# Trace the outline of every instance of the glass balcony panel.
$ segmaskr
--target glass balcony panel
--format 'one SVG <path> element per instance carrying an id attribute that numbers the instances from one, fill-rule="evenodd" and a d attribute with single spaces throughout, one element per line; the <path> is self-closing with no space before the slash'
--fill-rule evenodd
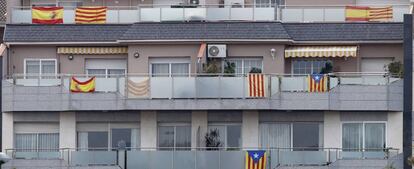
<path id="1" fill-rule="evenodd" d="M 409 7 L 407 6 L 393 6 L 393 21 L 396 22 L 403 22 L 404 19 L 403 18 L 404 14 L 409 14 Z"/>
<path id="2" fill-rule="evenodd" d="M 193 169 L 195 165 L 195 160 L 196 156 L 195 155 L 195 151 L 175 151 L 174 154 L 174 164 L 173 168 L 180 169 Z"/>
<path id="3" fill-rule="evenodd" d="M 222 77 L 221 80 L 221 90 L 220 90 L 222 99 L 223 98 L 243 98 L 243 94 L 248 92 L 243 92 L 246 87 L 247 89 L 247 82 L 245 82 L 245 78 L 243 77 Z M 243 83 L 245 83 L 245 88 L 243 88 Z"/>
<path id="4" fill-rule="evenodd" d="M 198 77 L 196 78 L 197 94 L 198 98 L 218 98 L 220 93 L 219 90 L 219 83 L 220 85 L 219 77 Z"/>
<path id="5" fill-rule="evenodd" d="M 183 21 L 184 19 L 184 8 L 161 8 L 161 21 Z"/>
<path id="6" fill-rule="evenodd" d="M 230 9 L 228 8 L 207 8 L 207 17 L 206 15 L 207 20 L 213 21 L 228 20 L 230 19 Z"/>
<path id="7" fill-rule="evenodd" d="M 172 96 L 172 79 L 169 77 L 152 77 L 150 81 L 151 85 L 150 89 L 151 97 L 154 98 L 171 98 Z"/>
<path id="8" fill-rule="evenodd" d="M 230 8 L 230 13 L 231 11 L 230 17 L 231 15 L 231 20 L 253 20 L 253 8 Z"/>
<path id="9" fill-rule="evenodd" d="M 74 24 L 75 22 L 75 10 L 73 9 L 64 9 L 63 20 L 64 23 L 67 24 Z"/>
<path id="10" fill-rule="evenodd" d="M 115 165 L 116 163 L 116 151 L 75 151 L 71 152 L 71 165 L 78 166 L 97 165 Z"/>
<path id="11" fill-rule="evenodd" d="M 137 10 L 119 10 L 119 23 L 134 23 L 138 21 L 139 19 L 139 11 Z"/>
<path id="12" fill-rule="evenodd" d="M 107 10 L 106 17 L 106 23 L 119 23 L 120 16 L 119 15 L 119 10 Z"/>
<path id="13" fill-rule="evenodd" d="M 141 8 L 140 11 L 140 21 L 143 22 L 160 22 L 161 20 L 161 8 Z"/>
<path id="14" fill-rule="evenodd" d="M 245 151 L 221 151 L 219 157 L 220 155 L 220 168 L 224 169 L 237 168 L 242 168 L 246 167 L 244 165 Z"/>
<path id="15" fill-rule="evenodd" d="M 362 159 L 363 155 L 363 153 L 359 151 L 342 151 L 344 152 L 340 152 L 341 157 L 340 155 L 340 157 L 343 159 Z"/>
<path id="16" fill-rule="evenodd" d="M 282 80 L 281 85 L 281 90 L 284 91 L 306 91 L 307 89 L 306 77 L 305 76 L 303 77 L 284 77 L 280 80 Z"/>
<path id="17" fill-rule="evenodd" d="M 302 9 L 288 8 L 283 8 L 285 9 L 281 9 L 282 13 L 282 21 L 287 22 L 302 22 L 303 20 L 303 11 Z"/>
<path id="18" fill-rule="evenodd" d="M 362 78 L 358 77 L 341 77 L 340 80 L 341 84 L 352 85 L 362 84 L 363 80 Z"/>
<path id="19" fill-rule="evenodd" d="M 254 11 L 254 20 L 259 21 L 271 21 L 275 20 L 275 10 L 277 9 L 273 8 L 255 8 Z"/>
<path id="20" fill-rule="evenodd" d="M 339 79 L 335 77 L 330 77 L 329 80 L 329 86 L 330 88 L 328 89 L 331 89 L 335 87 L 339 84 Z"/>
<path id="21" fill-rule="evenodd" d="M 382 151 L 365 151 L 363 155 L 365 159 L 385 159 L 386 157 L 386 153 Z"/>
<path id="22" fill-rule="evenodd" d="M 363 78 L 362 76 L 363 83 L 361 84 L 368 85 L 386 85 L 387 83 L 387 78 L 385 78 L 381 76 L 364 76 Z"/>
<path id="23" fill-rule="evenodd" d="M 207 169 L 220 168 L 220 159 L 219 152 L 217 151 L 197 151 L 196 158 L 197 162 L 196 167 L 198 169 Z"/>
<path id="24" fill-rule="evenodd" d="M 195 78 L 193 77 L 174 77 L 173 79 L 172 77 L 173 83 L 173 98 L 195 98 L 196 89 L 195 82 Z"/>
<path id="25" fill-rule="evenodd" d="M 336 8 L 326 8 L 325 10 L 324 21 L 329 22 L 341 22 L 345 21 L 345 8 L 343 7 L 338 7 Z"/>
<path id="26" fill-rule="evenodd" d="M 268 157 L 268 165 L 266 165 L 271 167 L 268 167 L 272 169 L 274 168 L 278 168 L 280 164 L 279 157 L 279 152 L 278 150 L 271 150 L 269 151 L 268 151 L 270 159 Z M 285 150 L 281 150 L 279 151 L 284 151 Z"/>
<path id="27" fill-rule="evenodd" d="M 320 22 L 324 21 L 324 9 L 318 8 L 314 8 L 316 9 L 305 9 L 303 10 L 304 16 L 303 21 L 306 22 Z"/>
<path id="28" fill-rule="evenodd" d="M 207 19 L 206 18 L 206 8 L 185 8 L 184 10 L 185 20 L 193 20 L 198 21 Z"/>
<path id="29" fill-rule="evenodd" d="M 283 165 L 322 165 L 326 164 L 327 154 L 325 151 L 281 151 L 280 154 L 280 164 Z"/>
<path id="30" fill-rule="evenodd" d="M 29 9 L 23 9 L 17 8 L 12 10 L 12 16 L 11 14 L 12 18 L 11 19 L 12 23 L 32 23 L 32 18 L 31 11 L 30 7 Z"/>
<path id="31" fill-rule="evenodd" d="M 274 95 L 272 94 L 277 94 L 279 91 L 280 93 L 279 88 L 280 86 L 279 81 L 279 77 L 272 76 L 271 79 L 271 94 Z"/>

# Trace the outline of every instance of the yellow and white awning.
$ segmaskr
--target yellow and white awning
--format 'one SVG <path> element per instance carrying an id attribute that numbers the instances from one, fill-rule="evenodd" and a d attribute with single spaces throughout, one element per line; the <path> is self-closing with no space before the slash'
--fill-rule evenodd
<path id="1" fill-rule="evenodd" d="M 59 47 L 58 50 L 58 54 L 127 54 L 128 52 L 128 47 Z"/>
<path id="2" fill-rule="evenodd" d="M 323 57 L 356 57 L 357 55 L 357 51 L 358 47 L 356 46 L 292 46 L 294 47 L 289 47 L 285 49 L 285 58 L 306 57 L 304 58 Z"/>

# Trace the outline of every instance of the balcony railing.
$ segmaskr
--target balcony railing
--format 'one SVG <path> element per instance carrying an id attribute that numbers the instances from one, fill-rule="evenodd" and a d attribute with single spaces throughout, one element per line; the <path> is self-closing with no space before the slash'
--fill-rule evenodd
<path id="1" fill-rule="evenodd" d="M 345 159 L 360 160 L 370 159 L 383 160 L 388 160 L 395 157 L 399 154 L 399 150 L 391 148 L 379 149 L 352 149 L 330 148 L 317 148 L 313 147 L 309 148 L 210 148 L 176 148 L 169 150 L 160 150 L 160 148 L 128 148 L 124 150 L 104 148 L 100 149 L 63 149 L 33 150 L 26 150 L 12 149 L 6 150 L 6 154 L 14 159 L 40 159 L 42 160 L 55 159 L 65 160 L 67 166 L 89 166 L 93 165 L 104 166 L 117 166 L 131 168 L 144 168 L 161 169 L 170 168 L 174 169 L 189 168 L 195 169 L 210 168 L 243 168 L 245 163 L 245 155 L 247 150 L 255 150 L 257 149 L 266 150 L 267 154 L 267 168 L 276 168 L 280 166 L 324 166 L 332 164 L 339 160 Z"/>
<path id="2" fill-rule="evenodd" d="M 221 4 L 207 5 L 151 5 L 130 6 L 124 7 L 108 7 L 107 16 L 107 23 L 124 23 L 147 22 L 178 21 L 221 21 L 232 20 L 255 21 L 271 21 L 294 22 L 345 22 L 345 6 L 295 6 L 287 5 L 265 6 L 249 4 L 239 5 L 225 5 Z M 32 23 L 32 15 L 30 6 L 25 6 L 21 7 L 12 7 L 10 23 Z M 393 11 L 393 17 L 392 22 L 403 22 L 403 14 L 409 13 L 409 5 L 392 5 Z M 64 7 L 64 14 L 63 19 L 65 24 L 71 24 L 75 23 L 75 7 Z M 376 4 L 366 6 L 390 6 Z"/>
<path id="3" fill-rule="evenodd" d="M 116 93 L 126 98 L 143 99 L 210 99 L 212 98 L 235 99 L 256 98 L 249 93 L 249 83 L 248 75 L 220 74 L 195 74 L 179 76 L 153 76 L 146 74 L 129 74 L 127 75 L 96 76 L 96 83 L 95 93 Z M 277 97 L 278 94 L 284 92 L 300 92 L 305 93 L 309 92 L 309 79 L 308 75 L 290 74 L 263 74 L 264 97 L 259 98 L 268 98 Z M 386 73 L 333 73 L 326 76 L 328 80 L 327 85 L 327 93 L 339 85 L 381 86 L 386 86 L 401 79 Z M 70 80 L 73 76 L 80 81 L 86 81 L 93 76 L 83 75 L 56 74 L 50 75 L 22 75 L 16 74 L 5 81 L 17 86 L 30 87 L 38 86 L 39 87 L 56 86 L 61 87 L 62 94 L 66 93 L 69 94 Z M 140 89 L 139 95 L 133 92 Z M 134 86 L 139 86 L 139 88 L 134 88 Z"/>

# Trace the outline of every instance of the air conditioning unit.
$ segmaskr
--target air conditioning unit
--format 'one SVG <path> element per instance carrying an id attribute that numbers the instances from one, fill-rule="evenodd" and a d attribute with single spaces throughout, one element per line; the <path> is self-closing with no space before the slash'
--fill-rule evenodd
<path id="1" fill-rule="evenodd" d="M 209 43 L 208 48 L 208 57 L 213 58 L 225 58 L 227 56 L 227 52 L 226 45 L 224 44 L 212 44 L 210 45 Z"/>

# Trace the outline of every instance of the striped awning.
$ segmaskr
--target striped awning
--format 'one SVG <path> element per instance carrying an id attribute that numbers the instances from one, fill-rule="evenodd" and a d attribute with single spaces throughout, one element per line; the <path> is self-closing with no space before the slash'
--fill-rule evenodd
<path id="1" fill-rule="evenodd" d="M 357 55 L 357 51 L 358 47 L 356 46 L 292 46 L 294 47 L 289 47 L 285 49 L 285 58 L 306 57 L 356 57 Z"/>
<path id="2" fill-rule="evenodd" d="M 59 47 L 58 50 L 58 54 L 127 54 L 128 52 L 128 47 Z"/>

